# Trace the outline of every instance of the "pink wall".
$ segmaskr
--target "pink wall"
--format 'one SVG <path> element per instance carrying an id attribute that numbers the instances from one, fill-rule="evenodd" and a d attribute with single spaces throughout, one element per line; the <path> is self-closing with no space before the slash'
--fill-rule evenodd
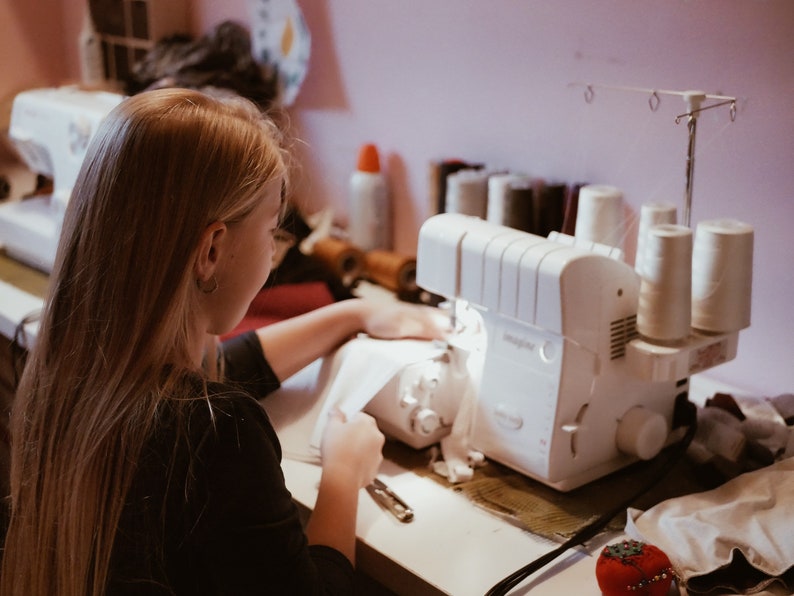
<path id="1" fill-rule="evenodd" d="M 65 69 L 64 56 L 64 41 L 59 31 L 61 4 L 55 3 L 45 9 L 43 0 L 33 0 L 29 2 L 15 2 L 11 0 L 0 0 L 0 130 L 7 129 L 13 97 L 21 90 L 35 86 L 56 84 L 60 80 Z M 0 141 L 0 159 L 7 159 L 12 155 L 4 140 Z"/>
<path id="2" fill-rule="evenodd" d="M 33 0 L 26 2 L 15 2 L 11 0 L 0 0 L 0 86 L 0 97 L 5 101 L 17 91 L 38 84 L 55 84 L 62 78 L 65 67 L 64 57 L 66 44 L 60 29 L 62 14 L 62 7 L 60 3 L 41 0 Z"/>
<path id="3" fill-rule="evenodd" d="M 480 2 L 453 0 L 346 0 L 305 0 L 299 1 L 313 37 L 311 68 L 291 115 L 297 133 L 307 144 L 300 152 L 303 175 L 298 189 L 309 210 L 330 204 L 345 218 L 347 181 L 360 143 L 372 140 L 380 146 L 397 209 L 397 250 L 414 253 L 418 228 L 427 214 L 428 162 L 435 158 L 456 156 L 559 181 L 590 181 L 621 186 L 634 215 L 649 200 L 682 201 L 687 131 L 673 120 L 685 107 L 678 97 L 663 97 L 658 112 L 650 112 L 645 95 L 597 89 L 594 102 L 587 104 L 575 82 L 676 90 L 696 89 L 739 97 L 737 120 L 731 123 L 724 108 L 704 112 L 699 121 L 692 221 L 731 216 L 755 225 L 756 233 L 752 327 L 742 332 L 737 359 L 712 371 L 712 377 L 766 394 L 794 391 L 793 349 L 794 319 L 789 313 L 794 293 L 791 258 L 794 253 L 794 167 L 794 120 L 791 109 L 794 92 L 794 5 L 788 0 L 678 0 L 667 2 L 616 0 L 592 3 L 581 0 L 493 0 Z M 247 1 L 193 0 L 193 23 L 196 34 L 227 17 L 247 21 Z M 66 26 L 79 27 L 78 0 L 63 0 Z M 15 42 L 31 51 L 32 25 L 19 27 Z M 42 72 L 51 70 L 41 53 L 27 60 Z M 76 62 L 67 57 L 64 78 L 73 75 Z M 0 17 L 11 11 L 10 0 L 0 0 Z M 629 257 L 633 258 L 633 239 L 628 239 Z"/>

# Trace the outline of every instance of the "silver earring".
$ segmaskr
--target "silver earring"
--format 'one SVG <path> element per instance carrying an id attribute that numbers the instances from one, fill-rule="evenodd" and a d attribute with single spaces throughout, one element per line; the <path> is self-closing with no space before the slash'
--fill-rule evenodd
<path id="1" fill-rule="evenodd" d="M 204 294 L 210 294 L 215 292 L 218 288 L 218 283 L 216 277 L 213 275 L 211 279 L 211 287 L 204 287 L 201 280 L 197 278 L 196 283 L 197 288 Z"/>

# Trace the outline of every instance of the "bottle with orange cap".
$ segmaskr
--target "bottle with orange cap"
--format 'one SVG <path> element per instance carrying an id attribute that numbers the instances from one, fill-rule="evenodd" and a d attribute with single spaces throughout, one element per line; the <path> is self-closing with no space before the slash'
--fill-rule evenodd
<path id="1" fill-rule="evenodd" d="M 357 166 L 350 179 L 348 204 L 349 210 L 348 237 L 350 241 L 364 251 L 379 249 L 391 249 L 392 237 L 392 216 L 386 180 L 381 171 L 378 150 L 374 144 L 365 144 L 360 149 Z"/>

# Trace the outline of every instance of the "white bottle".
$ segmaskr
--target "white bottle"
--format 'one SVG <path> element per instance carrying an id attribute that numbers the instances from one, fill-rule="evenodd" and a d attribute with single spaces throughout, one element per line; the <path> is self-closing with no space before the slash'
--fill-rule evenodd
<path id="1" fill-rule="evenodd" d="M 392 237 L 391 221 L 392 221 L 391 207 L 385 178 L 380 170 L 379 156 L 376 146 L 372 144 L 365 144 L 360 149 L 356 171 L 351 176 L 349 188 L 349 220 L 348 229 L 349 241 L 365 251 L 391 249 Z"/>
<path id="2" fill-rule="evenodd" d="M 79 53 L 81 76 L 81 80 L 82 84 L 89 87 L 99 85 L 104 82 L 104 61 L 102 53 L 101 41 L 95 29 L 93 19 L 90 12 L 90 6 L 84 7 L 84 14 L 83 25 L 79 35 Z"/>

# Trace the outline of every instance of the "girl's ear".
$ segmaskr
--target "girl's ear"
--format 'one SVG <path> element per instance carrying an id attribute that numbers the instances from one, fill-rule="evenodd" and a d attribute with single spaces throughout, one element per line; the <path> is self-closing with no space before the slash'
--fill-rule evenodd
<path id="1" fill-rule="evenodd" d="M 220 260 L 221 254 L 225 248 L 228 232 L 226 224 L 220 221 L 216 221 L 208 225 L 202 233 L 199 240 L 194 267 L 194 272 L 197 282 L 202 283 L 211 279 L 215 274 L 216 268 Z"/>

